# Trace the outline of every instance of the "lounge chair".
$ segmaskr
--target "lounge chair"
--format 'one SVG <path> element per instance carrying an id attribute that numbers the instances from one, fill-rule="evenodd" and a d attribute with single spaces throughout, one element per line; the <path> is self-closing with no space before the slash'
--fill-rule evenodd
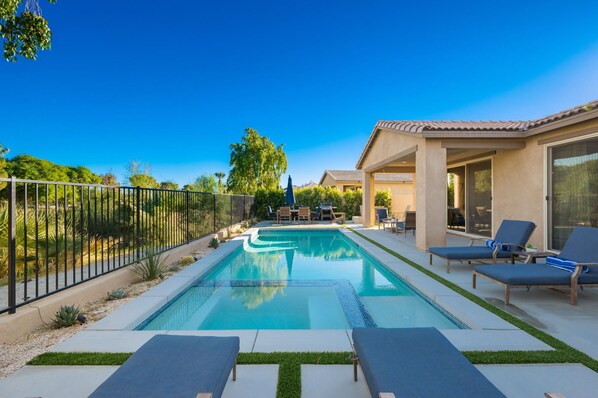
<path id="1" fill-rule="evenodd" d="M 546 264 L 534 264 L 474 267 L 473 276 L 473 287 L 476 288 L 476 277 L 479 276 L 505 287 L 505 305 L 510 303 L 510 288 L 551 287 L 570 287 L 570 304 L 575 305 L 577 301 L 577 286 L 598 286 L 598 228 L 584 227 L 576 227 L 572 232 L 558 257 L 546 257 Z"/>
<path id="2" fill-rule="evenodd" d="M 395 329 L 373 328 L 355 328 L 352 334 L 355 354 L 354 363 L 354 380 L 357 381 L 357 364 L 360 364 L 372 397 L 444 398 L 475 397 L 493 398 L 505 396 L 489 381 L 435 328 L 405 328 Z"/>
<path id="3" fill-rule="evenodd" d="M 321 203 L 319 207 L 320 209 L 320 214 L 321 220 L 325 220 L 326 219 L 332 221 L 334 218 L 333 208 L 331 203 Z"/>
<path id="4" fill-rule="evenodd" d="M 427 249 L 430 254 L 430 265 L 432 265 L 433 255 L 446 259 L 447 273 L 449 273 L 451 261 L 457 260 L 460 261 L 466 260 L 470 263 L 474 260 L 491 260 L 494 264 L 498 258 L 511 259 L 511 252 L 518 250 L 524 250 L 525 245 L 535 229 L 535 224 L 529 221 L 511 220 L 504 220 L 496 233 L 494 240 L 489 240 L 485 238 L 473 238 L 469 246 L 459 247 L 432 247 Z M 486 241 L 485 246 L 473 246 L 474 241 L 482 239 Z"/>
<path id="5" fill-rule="evenodd" d="M 238 355 L 240 341 L 238 337 L 187 336 L 156 335 L 140 348 L 102 384 L 91 394 L 89 398 L 161 397 L 220 398 L 231 372 L 236 381 L 236 359 Z"/>

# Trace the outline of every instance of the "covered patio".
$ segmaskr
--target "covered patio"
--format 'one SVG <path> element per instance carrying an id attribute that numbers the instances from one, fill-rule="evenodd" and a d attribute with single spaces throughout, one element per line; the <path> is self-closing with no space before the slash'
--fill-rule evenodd
<path id="1" fill-rule="evenodd" d="M 496 122 L 480 122 L 469 125 L 465 122 L 444 122 L 432 132 L 421 122 L 378 122 L 357 165 L 364 173 L 363 191 L 364 225 L 369 227 L 375 224 L 373 180 L 375 175 L 382 173 L 413 173 L 415 206 L 417 229 L 415 246 L 422 251 L 432 246 L 446 246 L 446 231 L 450 224 L 448 219 L 449 207 L 447 196 L 448 174 L 452 175 L 454 190 L 454 201 L 449 208 L 465 216 L 464 232 L 475 235 L 492 236 L 500 219 L 496 217 L 492 207 L 493 183 L 492 157 L 497 154 L 524 149 L 527 142 L 515 133 L 509 133 L 512 127 Z M 462 131 L 452 131 L 458 128 Z"/>

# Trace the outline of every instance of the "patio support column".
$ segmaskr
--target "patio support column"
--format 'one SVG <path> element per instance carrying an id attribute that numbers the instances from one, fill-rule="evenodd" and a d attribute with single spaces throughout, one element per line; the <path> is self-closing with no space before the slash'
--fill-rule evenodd
<path id="1" fill-rule="evenodd" d="M 419 250 L 425 250 L 429 247 L 446 245 L 447 213 L 447 182 L 446 149 L 441 147 L 441 140 L 426 140 L 425 145 L 419 146 L 416 155 L 416 188 L 417 192 L 416 199 L 416 245 Z"/>
<path id="2" fill-rule="evenodd" d="M 374 173 L 368 172 L 364 172 L 364 178 L 362 186 L 363 187 L 362 200 L 363 206 L 362 206 L 364 214 L 362 214 L 364 227 L 370 227 L 374 225 L 375 219 L 374 205 L 375 203 L 375 194 Z"/>

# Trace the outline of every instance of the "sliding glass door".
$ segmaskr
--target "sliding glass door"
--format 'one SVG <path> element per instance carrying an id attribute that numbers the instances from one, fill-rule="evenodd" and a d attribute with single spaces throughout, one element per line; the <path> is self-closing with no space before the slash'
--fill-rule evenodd
<path id="1" fill-rule="evenodd" d="M 448 169 L 448 201 L 449 205 L 447 219 L 449 229 L 460 230 L 469 233 L 487 236 L 491 236 L 492 230 L 492 179 L 491 160 L 482 161 Z"/>
<path id="2" fill-rule="evenodd" d="M 587 226 L 598 227 L 598 137 L 588 140 L 578 141 L 549 148 L 549 181 L 548 185 L 549 203 L 548 216 L 550 226 L 548 240 L 549 249 L 561 250 L 573 228 L 577 226 Z"/>

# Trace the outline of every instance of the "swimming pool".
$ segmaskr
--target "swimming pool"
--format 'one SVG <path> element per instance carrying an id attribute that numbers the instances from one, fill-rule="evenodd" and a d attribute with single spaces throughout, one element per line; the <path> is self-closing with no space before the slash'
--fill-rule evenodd
<path id="1" fill-rule="evenodd" d="M 222 330 L 245 329 L 342 329 L 358 327 L 421 327 L 432 326 L 441 329 L 455 329 L 465 327 L 409 286 L 340 232 L 335 230 L 315 231 L 302 231 L 260 230 L 256 238 L 245 243 L 221 261 L 207 274 L 141 324 L 136 330 Z"/>

